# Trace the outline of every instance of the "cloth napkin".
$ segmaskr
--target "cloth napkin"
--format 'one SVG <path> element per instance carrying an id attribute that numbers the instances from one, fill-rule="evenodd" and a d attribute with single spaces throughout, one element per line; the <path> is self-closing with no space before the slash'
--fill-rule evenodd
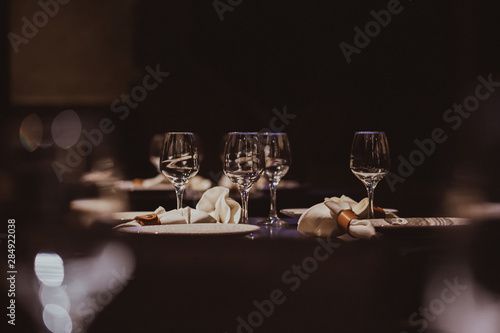
<path id="1" fill-rule="evenodd" d="M 207 213 L 219 222 L 224 223 L 237 223 L 240 221 L 241 213 L 241 208 L 238 202 L 229 197 L 229 189 L 221 186 L 217 186 L 208 190 L 203 194 L 196 207 L 196 210 L 202 211 Z"/>
<path id="2" fill-rule="evenodd" d="M 157 215 L 160 224 L 179 224 L 202 223 L 239 223 L 241 214 L 241 207 L 237 202 L 229 197 L 229 189 L 220 186 L 216 186 L 206 191 L 201 198 L 195 209 L 188 207 L 183 208 L 179 210 L 176 209 L 167 211 L 160 206 L 152 213 Z M 114 229 L 123 227 L 138 226 L 142 226 L 139 221 L 135 220 L 115 226 Z"/>
<path id="3" fill-rule="evenodd" d="M 175 209 L 174 210 L 166 211 L 163 207 L 159 206 L 153 213 L 157 215 L 160 222 L 160 224 L 179 224 L 202 223 L 214 223 L 218 221 L 215 218 L 205 212 L 187 207 L 183 208 L 179 210 Z M 128 222 L 115 226 L 114 229 L 125 227 L 130 227 L 134 226 L 137 227 L 142 225 L 138 221 L 135 220 Z"/>
<path id="4" fill-rule="evenodd" d="M 337 219 L 340 213 L 344 210 L 352 210 L 360 219 L 353 219 L 350 223 L 347 232 L 354 237 L 367 240 L 376 235 L 374 227 L 369 220 L 362 220 L 367 218 L 369 209 L 368 197 L 358 202 L 344 195 L 340 197 L 325 198 L 325 202 L 314 205 L 303 213 L 299 219 L 297 231 L 307 235 L 324 237 L 329 236 L 340 236 L 346 232 L 339 226 Z"/>

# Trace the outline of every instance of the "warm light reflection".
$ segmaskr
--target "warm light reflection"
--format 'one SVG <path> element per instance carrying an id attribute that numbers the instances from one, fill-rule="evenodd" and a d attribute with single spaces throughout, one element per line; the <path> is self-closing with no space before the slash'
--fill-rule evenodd
<path id="1" fill-rule="evenodd" d="M 127 211 L 128 206 L 121 193 L 111 195 L 101 198 L 77 199 L 70 202 L 70 207 L 72 211 L 76 213 L 75 220 L 78 220 L 81 225 L 88 227 L 94 224 L 98 220 L 109 220 L 114 212 Z"/>
<path id="2" fill-rule="evenodd" d="M 42 140 L 43 134 L 43 127 L 42 123 L 40 119 L 37 115 L 33 113 L 25 117 L 20 126 L 19 133 L 20 139 L 23 146 L 27 151 L 32 152 L 37 149 L 40 145 Z"/>
<path id="3" fill-rule="evenodd" d="M 45 325 L 51 332 L 58 333 L 70 333 L 72 330 L 72 322 L 70 317 L 68 313 L 65 309 L 58 305 L 54 304 L 48 304 L 44 307 L 43 314 L 43 321 Z"/>
<path id="4" fill-rule="evenodd" d="M 40 281 L 44 284 L 48 286 L 55 287 L 60 286 L 64 278 L 64 269 L 63 262 L 60 256 L 54 253 L 38 253 L 35 259 L 34 267 L 36 275 Z"/>
<path id="5" fill-rule="evenodd" d="M 70 300 L 64 286 L 63 288 L 62 286 L 59 287 L 50 287 L 42 284 L 40 288 L 39 295 L 40 301 L 43 306 L 45 306 L 49 304 L 53 304 L 58 305 L 66 310 L 70 310 Z"/>
<path id="6" fill-rule="evenodd" d="M 423 306 L 413 314 L 411 323 L 420 331 L 428 329 L 438 332 L 468 333 L 472 332 L 483 333 L 497 333 L 500 329 L 500 299 L 496 298 L 488 291 L 484 289 L 474 280 L 469 269 L 466 265 L 454 267 L 450 265 L 435 273 L 427 286 L 423 301 Z"/>
<path id="7" fill-rule="evenodd" d="M 76 112 L 72 110 L 67 110 L 58 114 L 53 120 L 51 129 L 53 141 L 60 147 L 66 149 L 76 144 L 81 134 L 82 126 L 80 118 Z"/>
<path id="8" fill-rule="evenodd" d="M 102 310 L 125 288 L 132 276 L 135 266 L 135 259 L 133 254 L 128 247 L 115 243 L 108 243 L 95 255 L 86 259 L 77 260 L 69 262 L 66 267 L 67 271 L 67 290 L 70 296 L 72 309 L 71 314 L 74 325 L 78 328 L 86 328 Z"/>

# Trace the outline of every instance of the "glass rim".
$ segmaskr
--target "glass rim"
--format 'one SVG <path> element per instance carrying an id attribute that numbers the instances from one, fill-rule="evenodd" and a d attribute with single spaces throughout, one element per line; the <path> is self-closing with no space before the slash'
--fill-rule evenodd
<path id="1" fill-rule="evenodd" d="M 237 135 L 235 134 L 242 135 L 256 135 L 259 133 L 257 132 L 229 132 L 228 135 Z"/>
<path id="2" fill-rule="evenodd" d="M 385 134 L 385 132 L 383 131 L 355 131 L 354 135 L 355 134 Z"/>
<path id="3" fill-rule="evenodd" d="M 287 135 L 287 133 L 283 132 L 260 132 L 257 134 L 264 135 Z"/>
<path id="4" fill-rule="evenodd" d="M 172 134 L 181 134 L 194 135 L 194 133 L 192 132 L 177 132 L 173 131 L 175 132 L 164 132 L 163 135 Z"/>

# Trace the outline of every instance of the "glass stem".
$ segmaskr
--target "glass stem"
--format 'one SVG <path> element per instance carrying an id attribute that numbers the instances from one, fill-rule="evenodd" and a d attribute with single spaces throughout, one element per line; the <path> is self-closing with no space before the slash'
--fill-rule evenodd
<path id="1" fill-rule="evenodd" d="M 269 220 L 275 221 L 277 219 L 276 202 L 276 188 L 274 183 L 270 182 L 270 190 L 271 202 L 270 207 Z"/>
<path id="2" fill-rule="evenodd" d="M 177 204 L 177 208 L 178 210 L 182 209 L 183 196 L 184 194 L 185 186 L 180 186 L 182 187 L 176 187 L 176 192 Z"/>
<path id="3" fill-rule="evenodd" d="M 248 218 L 248 189 L 244 189 L 246 190 L 240 190 L 241 195 L 242 205 L 241 218 L 239 223 L 243 224 L 247 224 L 249 223 Z"/>
<path id="4" fill-rule="evenodd" d="M 374 188 L 376 188 L 372 185 L 367 185 L 366 187 L 368 196 L 369 204 L 368 218 L 371 219 L 375 218 L 374 217 L 373 205 L 374 193 Z"/>

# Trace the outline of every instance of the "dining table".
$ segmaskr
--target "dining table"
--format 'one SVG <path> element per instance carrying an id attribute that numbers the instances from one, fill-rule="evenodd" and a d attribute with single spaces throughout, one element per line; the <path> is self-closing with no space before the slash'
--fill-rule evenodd
<path id="1" fill-rule="evenodd" d="M 118 222 L 99 217 L 90 225 L 72 225 L 54 234 L 54 238 L 65 236 L 64 243 L 33 254 L 35 267 L 26 262 L 19 317 L 27 319 L 18 323 L 26 331 L 45 330 L 51 325 L 57 325 L 57 316 L 45 318 L 43 290 L 50 295 L 52 289 L 42 289 L 43 281 L 36 269 L 36 259 L 43 252 L 57 254 L 64 264 L 64 279 L 61 285 L 68 296 L 69 302 L 70 331 L 93 332 L 379 332 L 446 332 L 434 312 L 427 313 L 429 297 L 440 297 L 441 290 L 434 290 L 436 278 L 441 283 L 455 284 L 459 288 L 466 282 L 470 289 L 473 283 L 498 293 L 497 282 L 491 283 L 491 277 L 499 274 L 490 266 L 499 256 L 488 228 L 498 229 L 497 224 L 481 221 L 469 225 L 434 228 L 379 228 L 375 237 L 368 241 L 354 238 L 346 234 L 338 237 L 316 237 L 297 232 L 298 217 L 282 217 L 289 225 L 284 227 L 258 225 L 264 216 L 250 216 L 249 226 L 255 226 L 256 231 L 249 233 L 182 234 L 121 232 L 113 228 Z"/>

